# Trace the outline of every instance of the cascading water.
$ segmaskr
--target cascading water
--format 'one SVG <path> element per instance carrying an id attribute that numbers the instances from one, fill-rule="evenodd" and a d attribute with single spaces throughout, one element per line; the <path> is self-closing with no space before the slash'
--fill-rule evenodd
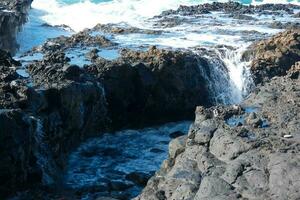
<path id="1" fill-rule="evenodd" d="M 243 99 L 250 91 L 253 86 L 253 81 L 251 77 L 250 70 L 249 65 L 250 67 L 250 61 L 248 60 L 243 60 L 243 54 L 246 50 L 248 46 L 247 44 L 241 47 L 236 49 L 234 48 L 228 48 L 224 47 L 220 50 L 221 49 L 215 49 L 216 52 L 219 58 L 222 62 L 226 68 L 229 78 L 228 94 L 227 100 L 228 98 L 229 102 L 223 102 L 225 103 L 229 103 L 233 104 L 241 102 Z M 223 86 L 226 92 L 226 88 Z"/>
<path id="2" fill-rule="evenodd" d="M 198 54 L 204 58 L 199 60 L 199 67 L 207 82 L 209 82 L 208 88 L 211 94 L 212 101 L 217 104 L 235 104 L 241 102 L 244 97 L 248 94 L 252 87 L 253 83 L 249 69 L 250 62 L 242 59 L 243 54 L 246 49 L 248 45 L 245 45 L 239 48 L 230 47 L 222 46 L 224 47 L 202 49 Z"/>
<path id="3" fill-rule="evenodd" d="M 36 122 L 36 130 L 34 136 L 35 141 L 35 145 L 34 154 L 37 159 L 37 163 L 39 167 L 42 172 L 42 183 L 45 185 L 50 185 L 55 183 L 54 177 L 56 177 L 58 173 L 57 174 L 58 170 L 54 160 L 53 159 L 45 137 L 43 123 L 42 125 L 42 120 L 32 116 L 31 118 Z"/>

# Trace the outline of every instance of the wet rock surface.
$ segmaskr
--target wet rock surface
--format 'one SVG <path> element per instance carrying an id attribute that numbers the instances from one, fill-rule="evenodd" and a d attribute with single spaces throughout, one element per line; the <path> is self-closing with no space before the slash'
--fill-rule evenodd
<path id="1" fill-rule="evenodd" d="M 88 31 L 91 32 L 99 32 L 103 33 L 122 34 L 138 33 L 149 34 L 160 34 L 163 32 L 158 30 L 145 29 L 141 29 L 136 27 L 132 27 L 127 24 L 121 24 L 123 25 L 115 24 L 98 24 L 93 28 Z"/>
<path id="2" fill-rule="evenodd" d="M 13 0 L 4 0 L 0 2 L 0 49 L 2 49 L 15 53 L 15 52 L 18 47 L 18 45 L 16 41 L 16 35 L 19 30 L 20 30 L 22 25 L 26 22 L 28 10 L 29 10 L 32 0 L 19 0 L 21 1 Z"/>
<path id="3" fill-rule="evenodd" d="M 207 109 L 199 106 L 196 111 L 196 119 L 182 145 L 172 145 L 173 143 L 177 144 L 176 139 L 170 143 L 169 156 L 155 176 L 151 178 L 143 192 L 137 199 L 234 199 L 296 199 L 300 198 L 298 176 L 299 172 L 299 141 L 300 135 L 299 128 L 299 88 L 300 84 L 299 79 L 292 79 L 287 76 L 275 78 L 259 89 L 243 102 L 242 107 L 237 106 L 227 107 L 214 107 Z M 246 119 L 246 123 L 233 126 L 228 125 L 228 120 L 234 116 L 241 116 Z M 270 124 L 266 127 L 258 127 L 250 121 L 257 118 L 266 118 Z M 288 140 L 284 135 L 292 135 Z"/>
<path id="4" fill-rule="evenodd" d="M 90 35 L 88 30 L 84 30 L 69 37 L 67 36 L 63 36 L 56 38 L 50 39 L 41 46 L 33 50 L 33 52 L 35 51 L 45 53 L 53 52 L 62 51 L 72 48 L 79 47 L 87 47 L 91 46 L 106 47 L 117 45 L 108 39 L 103 36 L 99 35 L 94 36 Z"/>
<path id="5" fill-rule="evenodd" d="M 295 5 L 283 4 L 265 4 L 254 6 L 250 5 L 250 6 L 243 5 L 237 2 L 230 2 L 224 3 L 218 2 L 215 2 L 211 3 L 203 4 L 192 6 L 181 6 L 176 10 L 171 10 L 165 11 L 160 15 L 157 17 L 161 17 L 171 15 L 184 15 L 188 16 L 206 14 L 213 12 L 219 11 L 232 14 L 233 14 L 233 16 L 239 15 L 250 14 L 258 13 L 256 14 L 281 14 L 282 11 L 286 11 L 284 12 L 292 14 L 294 9 L 299 9 L 299 6 Z"/>

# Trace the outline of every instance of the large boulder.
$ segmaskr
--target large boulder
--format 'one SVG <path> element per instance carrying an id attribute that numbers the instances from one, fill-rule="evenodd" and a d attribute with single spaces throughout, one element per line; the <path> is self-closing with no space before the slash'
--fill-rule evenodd
<path id="1" fill-rule="evenodd" d="M 71 65 L 67 64 L 68 60 L 63 53 L 57 52 L 44 56 L 44 60 L 34 62 L 28 66 L 28 70 L 31 75 L 36 90 L 43 101 L 43 105 L 36 110 L 36 114 L 42 119 L 44 127 L 44 131 L 49 135 L 48 142 L 53 150 L 54 157 L 57 158 L 63 167 L 66 160 L 65 157 L 70 149 L 75 146 L 88 137 L 101 133 L 109 126 L 109 121 L 107 115 L 107 105 L 103 86 L 98 82 L 91 78 L 79 67 L 75 65 Z"/>

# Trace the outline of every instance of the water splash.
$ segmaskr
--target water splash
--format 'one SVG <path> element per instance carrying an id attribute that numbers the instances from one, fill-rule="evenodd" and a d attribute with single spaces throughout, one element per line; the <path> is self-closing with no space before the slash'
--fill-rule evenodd
<path id="1" fill-rule="evenodd" d="M 199 67 L 206 81 L 210 83 L 207 87 L 211 95 L 212 101 L 217 104 L 233 104 L 240 103 L 243 99 L 249 92 L 252 88 L 253 82 L 249 68 L 250 62 L 242 59 L 244 52 L 248 46 L 247 44 L 239 48 L 230 47 L 224 46 L 221 48 L 209 48 L 205 49 L 205 55 L 203 55 L 203 51 L 198 52 L 199 55 L 206 60 L 199 59 Z"/>
<path id="2" fill-rule="evenodd" d="M 202 3 L 209 3 L 217 0 L 139 0 L 132 0 L 92 1 L 87 0 L 83 1 L 74 1 L 40 0 L 34 0 L 32 6 L 33 8 L 47 12 L 41 19 L 52 25 L 60 25 L 64 24 L 69 26 L 74 30 L 79 31 L 85 28 L 90 28 L 99 23 L 116 23 L 125 22 L 138 27 L 143 27 L 144 23 L 144 20 L 160 14 L 163 11 L 170 9 L 176 9 L 181 5 L 194 5 Z M 247 4 L 251 3 L 253 4 L 272 3 L 289 3 L 300 4 L 298 0 L 287 1 L 285 0 L 271 0 L 257 1 L 241 0 L 240 2 Z M 218 2 L 228 2 L 228 0 L 218 0 Z"/>
<path id="3" fill-rule="evenodd" d="M 225 48 L 221 49 L 223 50 L 215 49 L 219 57 L 227 68 L 230 79 L 230 93 L 229 91 L 230 99 L 231 103 L 240 103 L 243 99 L 249 92 L 254 85 L 251 75 L 250 70 L 250 61 L 248 60 L 244 60 L 243 58 L 243 54 L 246 50 L 249 45 L 250 44 L 246 44 L 237 49 Z"/>
<path id="4" fill-rule="evenodd" d="M 36 129 L 34 137 L 35 141 L 35 149 L 34 153 L 37 159 L 37 163 L 40 168 L 42 172 L 42 183 L 45 185 L 50 185 L 55 183 L 54 177 L 58 175 L 57 174 L 58 170 L 54 160 L 53 159 L 50 150 L 47 143 L 43 125 L 42 120 L 32 116 L 31 119 L 35 121 L 36 123 Z"/>

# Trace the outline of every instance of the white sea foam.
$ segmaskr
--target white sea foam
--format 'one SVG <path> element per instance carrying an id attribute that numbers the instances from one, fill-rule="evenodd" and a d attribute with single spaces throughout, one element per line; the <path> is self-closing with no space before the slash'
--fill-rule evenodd
<path id="1" fill-rule="evenodd" d="M 214 0 L 162 0 L 115 0 L 96 4 L 87 0 L 72 4 L 64 4 L 60 3 L 56 0 L 34 0 L 32 6 L 32 7 L 47 12 L 42 18 L 48 23 L 52 25 L 60 25 L 64 24 L 69 26 L 74 30 L 79 31 L 85 28 L 90 28 L 99 23 L 113 23 L 126 22 L 132 25 L 139 26 L 143 26 L 142 21 L 150 17 L 160 14 L 162 11 L 170 9 L 177 9 L 181 5 L 192 5 L 202 3 L 211 2 Z M 251 4 L 274 3 L 287 3 L 287 0 L 266 0 L 262 1 L 254 0 Z M 288 3 L 300 4 L 299 0 L 293 0 Z M 220 0 L 219 1 L 225 2 L 228 0 Z"/>
<path id="2" fill-rule="evenodd" d="M 66 4 L 59 3 L 55 0 L 34 0 L 32 6 L 33 8 L 45 11 L 47 13 L 41 18 L 51 25 L 60 25 L 64 24 L 70 26 L 74 30 L 79 31 L 85 28 L 90 28 L 99 23 L 115 23 L 126 22 L 132 25 L 140 27 L 144 25 L 142 22 L 148 18 L 160 14 L 162 11 L 170 9 L 177 9 L 181 5 L 190 5 L 199 4 L 199 2 L 212 2 L 212 0 L 198 1 L 200 0 L 128 0 L 116 0 L 96 4 L 86 0 L 78 3 L 66 5 Z"/>

